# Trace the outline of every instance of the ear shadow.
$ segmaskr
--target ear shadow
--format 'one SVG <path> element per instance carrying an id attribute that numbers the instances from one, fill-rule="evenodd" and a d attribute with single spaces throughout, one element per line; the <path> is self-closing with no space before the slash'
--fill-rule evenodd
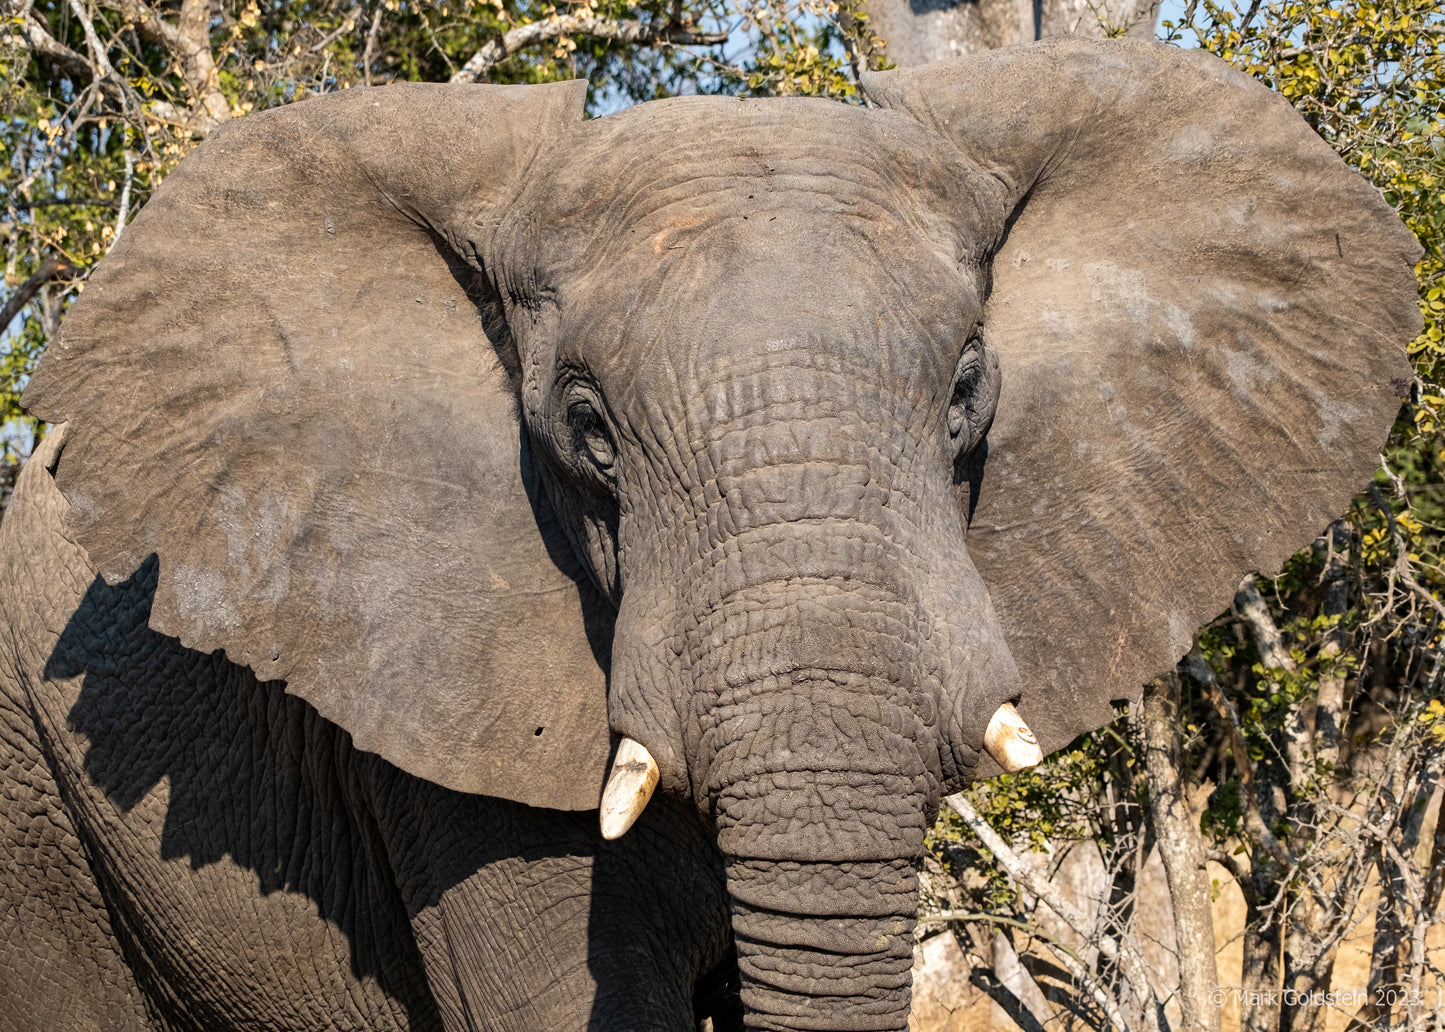
<path id="1" fill-rule="evenodd" d="M 178 874 L 162 861 L 186 858 L 193 872 L 227 860 L 253 875 L 257 898 L 284 893 L 304 895 L 327 924 L 346 936 L 353 976 L 376 980 L 384 993 L 404 1007 L 416 1028 L 440 1027 L 394 877 L 378 860 L 384 856 L 377 826 L 357 799 L 353 762 L 371 758 L 354 750 L 349 736 L 300 699 L 285 694 L 283 681 L 259 682 L 249 670 L 229 662 L 223 653 L 201 654 L 147 627 L 160 564 L 152 554 L 128 580 L 112 586 L 97 576 L 59 637 L 45 668 L 46 679 L 83 678 L 78 695 L 67 715 L 67 725 L 84 744 L 83 776 L 57 769 L 68 796 L 93 799 L 98 789 L 121 814 L 92 803 L 73 808 L 92 856 L 113 858 L 96 872 L 121 935 L 152 935 L 158 917 L 226 944 L 225 917 L 241 923 L 297 909 L 256 904 L 255 915 L 242 901 L 204 896 L 198 882 L 168 893 Z M 142 985 L 165 1000 L 188 975 L 133 962 Z M 304 938 L 315 931 L 313 917 L 305 927 L 272 924 L 252 931 L 285 953 L 289 933 Z M 338 857 L 349 857 L 350 871 L 338 877 Z M 162 827 L 145 821 L 164 805 Z M 155 791 L 164 780 L 164 804 Z M 232 875 L 225 885 L 245 884 Z"/>
<path id="2" fill-rule="evenodd" d="M 610 676 L 612 642 L 616 613 L 576 553 L 546 496 L 518 400 L 516 415 L 520 440 L 521 476 L 531 510 L 549 555 L 556 567 L 577 584 L 582 604 L 584 625 L 589 645 L 602 671 Z M 490 279 L 453 251 L 438 234 L 431 233 L 432 243 L 467 299 L 479 313 L 485 334 L 512 387 L 514 400 L 520 398 L 521 370 L 515 342 L 505 318 L 504 306 Z"/>
<path id="3" fill-rule="evenodd" d="M 579 558 L 549 500 L 534 459 L 529 436 L 524 425 L 519 427 L 522 473 L 522 480 L 531 509 L 549 556 L 557 568 L 577 584 L 586 636 L 594 657 L 610 684 L 611 656 L 615 630 L 616 612 Z"/>
<path id="4" fill-rule="evenodd" d="M 983 490 L 989 446 L 987 435 L 973 450 L 955 463 L 953 481 L 955 488 L 961 488 L 967 484 L 967 501 L 965 517 L 965 526 L 971 525 Z"/>
<path id="5" fill-rule="evenodd" d="M 599 841 L 592 865 L 586 964 L 597 989 L 586 1032 L 613 1032 L 625 1028 L 697 1028 L 704 1017 L 712 1017 L 714 1032 L 743 1032 L 742 1013 L 724 865 L 713 834 L 695 807 L 657 792 L 627 834 L 612 842 Z M 597 814 L 587 814 L 596 836 Z"/>
<path id="6" fill-rule="evenodd" d="M 535 940 L 561 967 L 538 967 L 530 974 L 583 1008 L 572 1019 L 592 1029 L 615 1028 L 618 1017 L 655 1010 L 665 1028 L 707 1010 L 721 1032 L 738 1012 L 723 864 L 693 808 L 659 794 L 630 833 L 617 843 L 601 842 L 596 813 L 551 811 L 441 788 L 354 748 L 349 735 L 275 681 L 262 682 L 221 653 L 202 654 L 147 627 L 160 564 L 152 555 L 127 581 L 113 586 L 95 577 L 46 662 L 47 679 L 82 678 L 66 724 L 82 744 L 81 771 L 56 770 L 68 797 L 80 799 L 78 829 L 98 858 L 98 880 L 142 987 L 153 999 L 236 1001 L 229 988 L 265 957 L 246 957 L 233 945 L 205 969 L 205 985 L 193 984 L 185 947 L 168 964 L 152 962 L 171 945 L 155 941 L 159 930 L 194 929 L 206 947 L 235 941 L 230 932 L 275 911 L 275 894 L 301 895 L 311 904 L 301 926 L 268 922 L 260 934 L 292 966 L 315 934 L 316 915 L 344 937 L 353 976 L 372 979 L 406 1010 L 413 1028 L 439 1028 L 441 1011 L 460 1003 L 480 1016 L 500 984 L 522 984 L 517 946 Z M 415 928 L 442 936 L 429 944 L 453 953 L 453 983 L 430 988 Z M 196 873 L 216 865 L 229 894 L 191 899 L 205 890 L 167 862 L 181 859 Z M 228 862 L 246 873 L 224 878 Z"/>
<path id="7" fill-rule="evenodd" d="M 513 389 L 514 398 L 520 397 L 522 377 L 518 352 L 506 319 L 502 300 L 488 276 L 473 266 L 450 248 L 442 237 L 433 231 L 429 231 L 432 244 L 460 289 L 479 314 L 484 332 Z"/>

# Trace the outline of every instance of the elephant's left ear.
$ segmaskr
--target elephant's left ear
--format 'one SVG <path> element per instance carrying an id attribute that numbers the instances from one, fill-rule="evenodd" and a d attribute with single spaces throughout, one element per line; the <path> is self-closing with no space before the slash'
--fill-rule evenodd
<path id="1" fill-rule="evenodd" d="M 988 192 L 1005 194 L 984 329 L 1002 367 L 1002 391 L 984 455 L 964 489 L 970 554 L 988 583 L 1026 687 L 1019 709 L 1049 750 L 1110 720 L 1110 699 L 1131 698 L 1190 647 L 1192 631 L 1226 607 L 1244 573 L 1272 572 L 1341 513 L 1370 477 L 1411 375 L 1404 349 L 1421 324 L 1412 266 L 1421 249 L 1372 187 L 1348 169 L 1282 98 L 1208 54 L 1137 41 L 1065 39 L 867 77 L 864 88 L 881 105 L 913 115 L 973 161 Z"/>
<path id="2" fill-rule="evenodd" d="M 69 528 L 107 579 L 127 578 L 153 553 L 160 561 L 150 626 L 206 653 L 220 649 L 265 680 L 276 679 L 352 734 L 356 745 L 443 786 L 557 808 L 596 808 L 609 752 L 604 674 L 591 645 L 606 650 L 606 611 L 586 608 L 590 591 L 537 487 L 507 366 L 505 327 L 475 256 L 527 176 L 540 175 L 538 151 L 582 119 L 585 82 L 528 87 L 405 85 L 341 92 L 253 116 L 214 132 L 162 185 L 88 283 L 24 396 L 34 415 L 69 426 L 55 478 L 70 504 Z"/>

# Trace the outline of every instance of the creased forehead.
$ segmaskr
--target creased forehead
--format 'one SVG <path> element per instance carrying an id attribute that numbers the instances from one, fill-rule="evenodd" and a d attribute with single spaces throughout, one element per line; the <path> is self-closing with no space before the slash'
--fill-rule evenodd
<path id="1" fill-rule="evenodd" d="M 515 263 L 514 289 L 574 276 L 605 264 L 617 275 L 648 277 L 646 266 L 723 223 L 734 222 L 752 234 L 755 255 L 766 261 L 774 239 L 784 251 L 789 234 L 894 236 L 900 249 L 916 249 L 921 241 L 965 264 L 983 260 L 1001 228 L 1003 215 L 996 181 L 910 117 L 826 101 L 692 97 L 649 103 L 577 126 L 539 159 L 498 234 Z"/>
<path id="2" fill-rule="evenodd" d="M 925 239 L 899 248 L 897 238 L 800 226 L 767 239 L 771 229 L 735 218 L 692 231 L 682 246 L 667 245 L 655 256 L 651 244 L 615 265 L 597 265 L 557 288 L 556 346 L 562 364 L 587 368 L 614 397 L 670 398 L 666 385 L 712 383 L 753 372 L 816 364 L 859 371 L 891 396 L 920 399 L 944 383 L 961 346 L 981 315 L 978 268 L 932 250 Z M 896 249 L 883 261 L 877 249 L 887 243 Z"/>
<path id="3" fill-rule="evenodd" d="M 781 214 L 775 218 L 723 218 L 704 226 L 658 231 L 616 264 L 595 266 L 559 291 L 560 297 L 585 299 L 590 332 L 601 333 L 605 324 L 631 340 L 665 336 L 698 341 L 745 338 L 806 337 L 877 339 L 885 321 L 909 323 L 911 336 L 952 337 L 961 319 L 975 315 L 981 282 L 976 265 L 958 262 L 927 239 L 901 230 L 879 231 L 855 224 L 816 225 Z"/>

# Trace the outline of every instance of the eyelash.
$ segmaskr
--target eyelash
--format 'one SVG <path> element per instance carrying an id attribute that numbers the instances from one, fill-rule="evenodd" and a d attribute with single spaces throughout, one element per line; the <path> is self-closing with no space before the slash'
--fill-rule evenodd
<path id="1" fill-rule="evenodd" d="M 948 433 L 960 455 L 974 443 L 972 436 L 975 429 L 970 423 L 970 408 L 975 401 L 980 382 L 985 373 L 981 339 L 976 335 L 967 343 L 955 369 L 953 387 L 947 414 Z"/>
<path id="2" fill-rule="evenodd" d="M 599 472 L 610 477 L 615 463 L 616 453 L 606 422 L 600 411 L 599 405 L 591 398 L 584 396 L 575 396 L 568 402 L 567 419 L 571 432 L 573 448 L 589 459 Z"/>

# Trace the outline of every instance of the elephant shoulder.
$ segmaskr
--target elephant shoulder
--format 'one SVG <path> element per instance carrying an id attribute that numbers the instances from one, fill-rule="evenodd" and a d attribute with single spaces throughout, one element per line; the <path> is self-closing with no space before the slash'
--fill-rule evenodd
<path id="1" fill-rule="evenodd" d="M 52 472 L 65 443 L 65 426 L 53 427 L 24 466 L 0 525 L 0 650 L 13 653 L 9 658 L 23 662 L 34 659 L 42 668 L 50 649 L 83 598 L 97 574 L 87 554 L 66 531 L 66 517 L 71 507 L 55 484 Z"/>

